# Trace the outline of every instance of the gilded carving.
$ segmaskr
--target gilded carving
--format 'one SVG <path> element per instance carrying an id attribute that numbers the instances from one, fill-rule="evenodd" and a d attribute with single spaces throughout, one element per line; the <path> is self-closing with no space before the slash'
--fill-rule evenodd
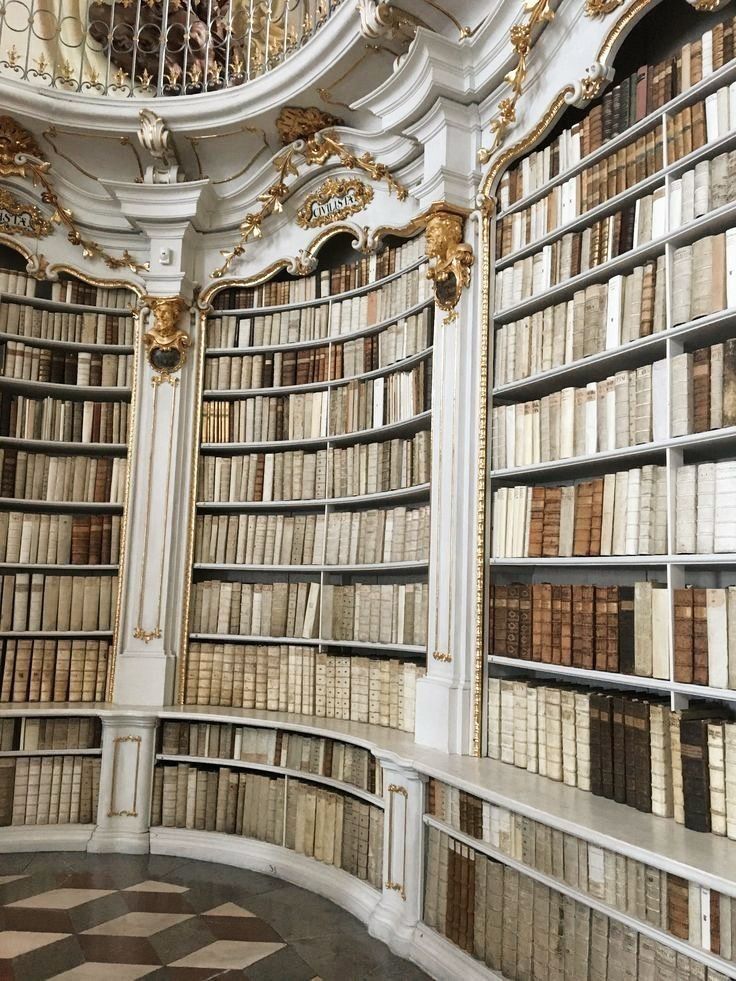
<path id="1" fill-rule="evenodd" d="M 432 656 L 434 660 L 443 663 L 452 663 L 452 656 L 449 652 L 445 652 L 435 651 Z"/>
<path id="2" fill-rule="evenodd" d="M 0 187 L 0 229 L 10 235 L 22 235 L 33 238 L 42 238 L 50 234 L 52 230 L 52 224 L 35 205 L 22 201 L 7 189 Z"/>
<path id="3" fill-rule="evenodd" d="M 308 140 L 324 129 L 343 124 L 343 120 L 331 114 L 316 107 L 285 106 L 281 110 L 276 120 L 276 127 L 278 131 L 283 145 L 287 146 L 297 140 Z"/>
<path id="4" fill-rule="evenodd" d="M 177 371 L 184 365 L 191 340 L 189 334 L 177 325 L 181 316 L 189 306 L 182 296 L 173 297 L 147 297 L 145 301 L 150 305 L 154 320 L 154 324 L 144 336 L 143 340 L 148 353 L 149 364 L 164 376 Z"/>
<path id="5" fill-rule="evenodd" d="M 462 216 L 448 211 L 438 211 L 429 217 L 426 227 L 426 245 L 427 255 L 431 262 L 426 275 L 435 283 L 435 300 L 440 309 L 454 314 L 445 322 L 450 322 L 455 319 L 454 311 L 464 289 L 470 285 L 470 269 L 474 262 L 472 247 L 463 241 L 464 220 Z"/>
<path id="6" fill-rule="evenodd" d="M 23 178 L 33 178 L 33 172 L 24 158 L 33 157 L 37 161 L 43 161 L 46 169 L 50 166 L 45 160 L 33 136 L 8 115 L 0 117 L 0 177 L 17 176 Z M 20 160 L 15 159 L 20 156 Z"/>
<path id="7" fill-rule="evenodd" d="M 586 0 L 585 7 L 585 15 L 592 18 L 605 16 L 624 4 L 625 0 Z"/>
<path id="8" fill-rule="evenodd" d="M 374 194 L 373 190 L 357 178 L 345 179 L 336 179 L 330 178 L 324 182 L 318 190 L 308 196 L 296 216 L 297 225 L 304 228 L 318 228 L 346 218 L 361 211 L 373 200 Z"/>
<path id="9" fill-rule="evenodd" d="M 140 124 L 138 132 L 138 140 L 154 159 L 156 163 L 146 169 L 144 176 L 144 182 L 150 184 L 171 184 L 184 179 L 184 175 L 179 163 L 171 132 L 162 118 L 148 108 L 140 110 L 139 115 Z"/>

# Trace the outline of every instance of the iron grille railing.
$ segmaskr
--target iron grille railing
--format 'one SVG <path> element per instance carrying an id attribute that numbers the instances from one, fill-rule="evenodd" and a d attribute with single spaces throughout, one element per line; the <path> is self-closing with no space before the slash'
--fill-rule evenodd
<path id="1" fill-rule="evenodd" d="M 63 91 L 123 97 L 158 97 L 218 91 L 244 83 L 276 67 L 298 49 L 326 23 L 343 0 L 0 0 L 0 76 L 14 77 Z"/>

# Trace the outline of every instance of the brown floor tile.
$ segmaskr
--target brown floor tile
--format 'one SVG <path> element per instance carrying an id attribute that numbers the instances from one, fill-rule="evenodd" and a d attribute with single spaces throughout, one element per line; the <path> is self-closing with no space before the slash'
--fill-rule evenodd
<path id="1" fill-rule="evenodd" d="M 48 910 L 15 908 L 7 907 L 0 908 L 0 928 L 4 931 L 30 931 L 46 933 L 65 933 L 72 934 L 76 932 L 68 911 L 62 910 Z M 0 934 L 0 951 L 2 948 L 2 934 Z"/>
<path id="2" fill-rule="evenodd" d="M 128 909 L 132 911 L 170 913 L 191 913 L 195 912 L 184 894 L 172 893 L 127 892 L 120 893 Z"/>
<path id="3" fill-rule="evenodd" d="M 261 919 L 256 917 L 232 917 L 217 915 L 211 916 L 205 915 L 200 918 L 217 939 L 241 940 L 270 942 L 272 941 L 279 942 L 283 939 L 271 926 Z"/>
<path id="4" fill-rule="evenodd" d="M 107 873 L 100 871 L 86 872 L 74 872 L 62 874 L 59 878 L 59 885 L 66 888 L 97 889 L 114 890 L 119 887 L 114 877 Z"/>
<path id="5" fill-rule="evenodd" d="M 161 964 L 160 958 L 147 939 L 135 937 L 114 937 L 83 934 L 77 938 L 86 960 L 110 963 L 149 964 Z"/>

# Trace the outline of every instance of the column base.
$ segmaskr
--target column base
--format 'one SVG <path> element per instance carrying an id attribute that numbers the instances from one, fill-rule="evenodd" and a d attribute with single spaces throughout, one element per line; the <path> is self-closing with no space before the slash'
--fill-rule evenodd
<path id="1" fill-rule="evenodd" d="M 118 831 L 97 828 L 93 833 L 87 845 L 87 851 L 91 853 L 145 854 L 150 852 L 150 839 L 148 831 L 142 832 Z"/>
<path id="2" fill-rule="evenodd" d="M 470 731 L 464 731 L 463 719 L 471 719 L 471 693 L 470 686 L 457 683 L 451 679 L 444 679 L 439 677 L 425 676 L 417 680 L 417 695 L 415 729 L 415 740 L 418 744 L 453 754 L 468 754 L 470 750 Z"/>

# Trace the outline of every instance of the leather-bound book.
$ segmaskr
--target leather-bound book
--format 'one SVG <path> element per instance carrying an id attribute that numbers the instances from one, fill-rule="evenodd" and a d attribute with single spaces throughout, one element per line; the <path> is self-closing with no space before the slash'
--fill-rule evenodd
<path id="1" fill-rule="evenodd" d="M 600 712 L 602 695 L 594 691 L 589 697 L 589 736 L 590 758 L 590 791 L 597 796 L 603 796 L 603 787 L 601 761 L 601 725 Z"/>
<path id="2" fill-rule="evenodd" d="M 538 485 L 533 487 L 531 500 L 528 554 L 530 558 L 539 558 L 546 554 L 544 550 L 545 512 L 546 496 L 550 489 Z"/>
<path id="3" fill-rule="evenodd" d="M 624 800 L 621 802 L 636 808 L 637 800 L 637 788 L 638 770 L 636 764 L 636 701 L 631 698 L 621 699 L 623 707 L 624 753 Z M 614 741 L 617 736 L 614 731 Z"/>
<path id="4" fill-rule="evenodd" d="M 649 703 L 644 699 L 630 700 L 632 724 L 634 734 L 633 761 L 635 772 L 635 800 L 633 806 L 645 813 L 652 813 L 652 779 L 650 709 Z M 627 755 L 627 765 L 629 760 Z"/>
<path id="5" fill-rule="evenodd" d="M 518 656 L 523 659 L 532 659 L 532 586 L 528 584 L 517 585 L 519 601 L 519 629 Z"/>
<path id="6" fill-rule="evenodd" d="M 494 610 L 493 629 L 493 653 L 499 656 L 507 656 L 507 608 L 508 586 L 496 585 L 493 588 L 493 606 Z"/>
<path id="7" fill-rule="evenodd" d="M 705 589 L 695 587 L 692 591 L 693 656 L 693 683 L 701 685 L 708 685 L 708 644 L 707 621 L 707 594 Z"/>
<path id="8" fill-rule="evenodd" d="M 689 684 L 693 682 L 694 672 L 693 598 L 693 590 L 684 588 L 674 589 L 674 681 Z"/>
<path id="9" fill-rule="evenodd" d="M 614 799 L 614 770 L 613 747 L 613 697 L 602 693 L 599 697 L 599 744 L 601 779 L 601 795 L 609 799 Z"/>
<path id="10" fill-rule="evenodd" d="M 711 399 L 710 384 L 710 348 L 703 348 L 695 351 L 693 355 L 693 374 L 694 432 L 704 432 L 710 430 L 710 403 Z"/>
<path id="11" fill-rule="evenodd" d="M 613 799 L 620 803 L 627 803 L 626 784 L 626 776 L 627 762 L 625 738 L 625 721 L 624 714 L 626 701 L 622 695 L 615 695 L 610 697 L 611 709 L 612 743 Z"/>
<path id="12" fill-rule="evenodd" d="M 616 670 L 626 674 L 633 674 L 635 666 L 635 645 L 634 586 L 616 586 L 618 593 L 618 664 Z"/>
<path id="13" fill-rule="evenodd" d="M 724 342 L 723 382 L 722 425 L 727 427 L 736 425 L 736 338 L 729 338 Z"/>
<path id="14" fill-rule="evenodd" d="M 682 768 L 685 826 L 693 830 L 707 832 L 711 831 L 707 730 L 707 720 L 685 717 L 680 720 L 680 745 Z"/>
<path id="15" fill-rule="evenodd" d="M 507 588 L 507 606 L 506 613 L 507 617 L 506 636 L 506 656 L 515 658 L 519 657 L 519 586 L 512 585 Z"/>
<path id="16" fill-rule="evenodd" d="M 689 936 L 689 885 L 688 881 L 670 873 L 667 877 L 667 930 L 679 939 L 688 940 Z"/>
<path id="17" fill-rule="evenodd" d="M 608 587 L 600 586 L 594 588 L 595 601 L 594 632 L 594 666 L 596 670 L 608 671 L 608 653 L 607 649 L 608 629 Z"/>
<path id="18" fill-rule="evenodd" d="M 573 666 L 590 670 L 594 668 L 595 620 L 595 601 L 594 586 L 574 585 L 572 589 L 572 662 Z"/>
<path id="19" fill-rule="evenodd" d="M 575 519 L 573 549 L 573 556 L 586 556 L 590 554 L 591 532 L 593 501 L 593 481 L 579 483 L 576 488 L 575 511 Z"/>
<path id="20" fill-rule="evenodd" d="M 544 489 L 542 555 L 544 557 L 558 557 L 561 502 L 561 487 L 548 487 Z M 532 499 L 532 509 L 534 508 L 534 493 Z M 532 510 L 532 521 L 534 521 L 534 514 Z M 534 491 L 538 490 L 535 486 Z"/>
<path id="21" fill-rule="evenodd" d="M 552 610 L 551 613 L 551 643 L 552 663 L 557 664 L 561 664 L 562 616 L 562 599 L 559 585 L 553 583 L 551 593 Z"/>
<path id="22" fill-rule="evenodd" d="M 561 619 L 560 638 L 561 651 L 560 656 L 560 664 L 567 666 L 572 666 L 572 586 L 563 584 L 559 586 L 560 594 Z"/>

